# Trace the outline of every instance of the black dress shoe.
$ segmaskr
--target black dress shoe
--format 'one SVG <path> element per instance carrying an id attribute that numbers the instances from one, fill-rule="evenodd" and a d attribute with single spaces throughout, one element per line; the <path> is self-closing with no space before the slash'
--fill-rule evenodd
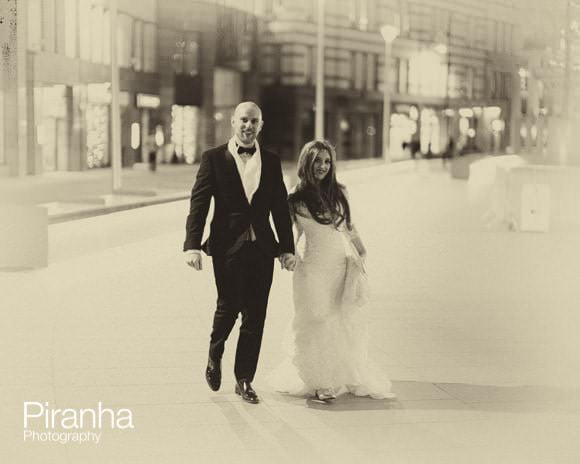
<path id="1" fill-rule="evenodd" d="M 245 379 L 241 379 L 236 382 L 235 389 L 235 393 L 241 396 L 244 401 L 254 404 L 256 404 L 260 401 L 256 393 L 252 387 L 249 381 Z"/>
<path id="2" fill-rule="evenodd" d="M 220 387 L 221 383 L 221 360 L 215 361 L 210 358 L 206 369 L 205 376 L 210 389 L 214 391 L 218 391 Z"/>

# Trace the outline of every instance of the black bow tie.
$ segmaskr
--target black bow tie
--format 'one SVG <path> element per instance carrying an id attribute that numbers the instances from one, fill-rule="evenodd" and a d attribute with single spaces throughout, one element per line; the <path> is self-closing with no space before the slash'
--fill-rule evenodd
<path id="1" fill-rule="evenodd" d="M 255 152 L 256 150 L 256 146 L 248 147 L 239 146 L 237 151 L 239 155 L 240 154 L 247 153 L 252 156 Z"/>

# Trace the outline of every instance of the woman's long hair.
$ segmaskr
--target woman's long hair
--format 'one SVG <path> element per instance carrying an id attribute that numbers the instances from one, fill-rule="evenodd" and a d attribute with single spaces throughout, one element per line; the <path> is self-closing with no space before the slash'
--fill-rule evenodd
<path id="1" fill-rule="evenodd" d="M 298 174 L 299 182 L 295 190 L 289 197 L 290 210 L 294 217 L 298 214 L 300 205 L 305 206 L 313 219 L 322 224 L 333 224 L 337 228 L 345 222 L 348 229 L 352 228 L 349 204 L 344 192 L 345 187 L 336 180 L 336 154 L 333 146 L 326 140 L 315 140 L 307 143 L 302 147 L 298 162 Z M 317 182 L 314 171 L 314 163 L 318 154 L 328 152 L 331 158 L 331 165 L 329 171 L 322 181 Z"/>

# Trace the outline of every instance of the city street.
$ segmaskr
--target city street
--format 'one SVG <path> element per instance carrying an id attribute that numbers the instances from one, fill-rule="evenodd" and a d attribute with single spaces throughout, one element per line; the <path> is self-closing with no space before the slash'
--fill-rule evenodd
<path id="1" fill-rule="evenodd" d="M 276 267 L 258 373 L 254 385 L 263 402 L 257 406 L 244 403 L 234 394 L 233 361 L 237 327 L 226 347 L 222 390 L 212 393 L 203 378 L 215 298 L 211 260 L 205 257 L 203 273 L 186 267 L 181 251 L 188 200 L 182 200 L 49 226 L 49 267 L 26 272 L 0 272 L 1 310 L 0 343 L 0 462 L 13 464 L 204 463 L 480 463 L 571 464 L 580 462 L 580 353 L 577 339 L 580 328 L 580 236 L 570 233 L 520 233 L 489 226 L 485 216 L 492 203 L 488 192 L 471 190 L 465 180 L 452 179 L 439 160 L 410 162 L 350 169 L 338 177 L 349 189 L 354 219 L 367 246 L 373 298 L 368 308 L 372 359 L 389 373 L 398 400 L 376 400 L 346 396 L 327 406 L 277 393 L 267 384 L 268 373 L 283 361 L 292 317 L 291 274 Z M 104 430 L 99 444 L 24 442 L 23 437 L 23 401 L 47 402 L 54 408 L 95 408 L 99 401 L 110 408 L 129 408 L 133 414 L 134 430 Z"/>

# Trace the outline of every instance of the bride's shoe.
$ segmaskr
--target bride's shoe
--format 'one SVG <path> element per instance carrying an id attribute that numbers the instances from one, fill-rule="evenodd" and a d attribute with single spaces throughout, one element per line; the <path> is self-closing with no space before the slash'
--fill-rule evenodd
<path id="1" fill-rule="evenodd" d="M 317 389 L 315 392 L 315 398 L 318 400 L 326 403 L 332 401 L 336 399 L 336 395 L 334 392 L 333 388 L 325 388 L 323 389 Z"/>

